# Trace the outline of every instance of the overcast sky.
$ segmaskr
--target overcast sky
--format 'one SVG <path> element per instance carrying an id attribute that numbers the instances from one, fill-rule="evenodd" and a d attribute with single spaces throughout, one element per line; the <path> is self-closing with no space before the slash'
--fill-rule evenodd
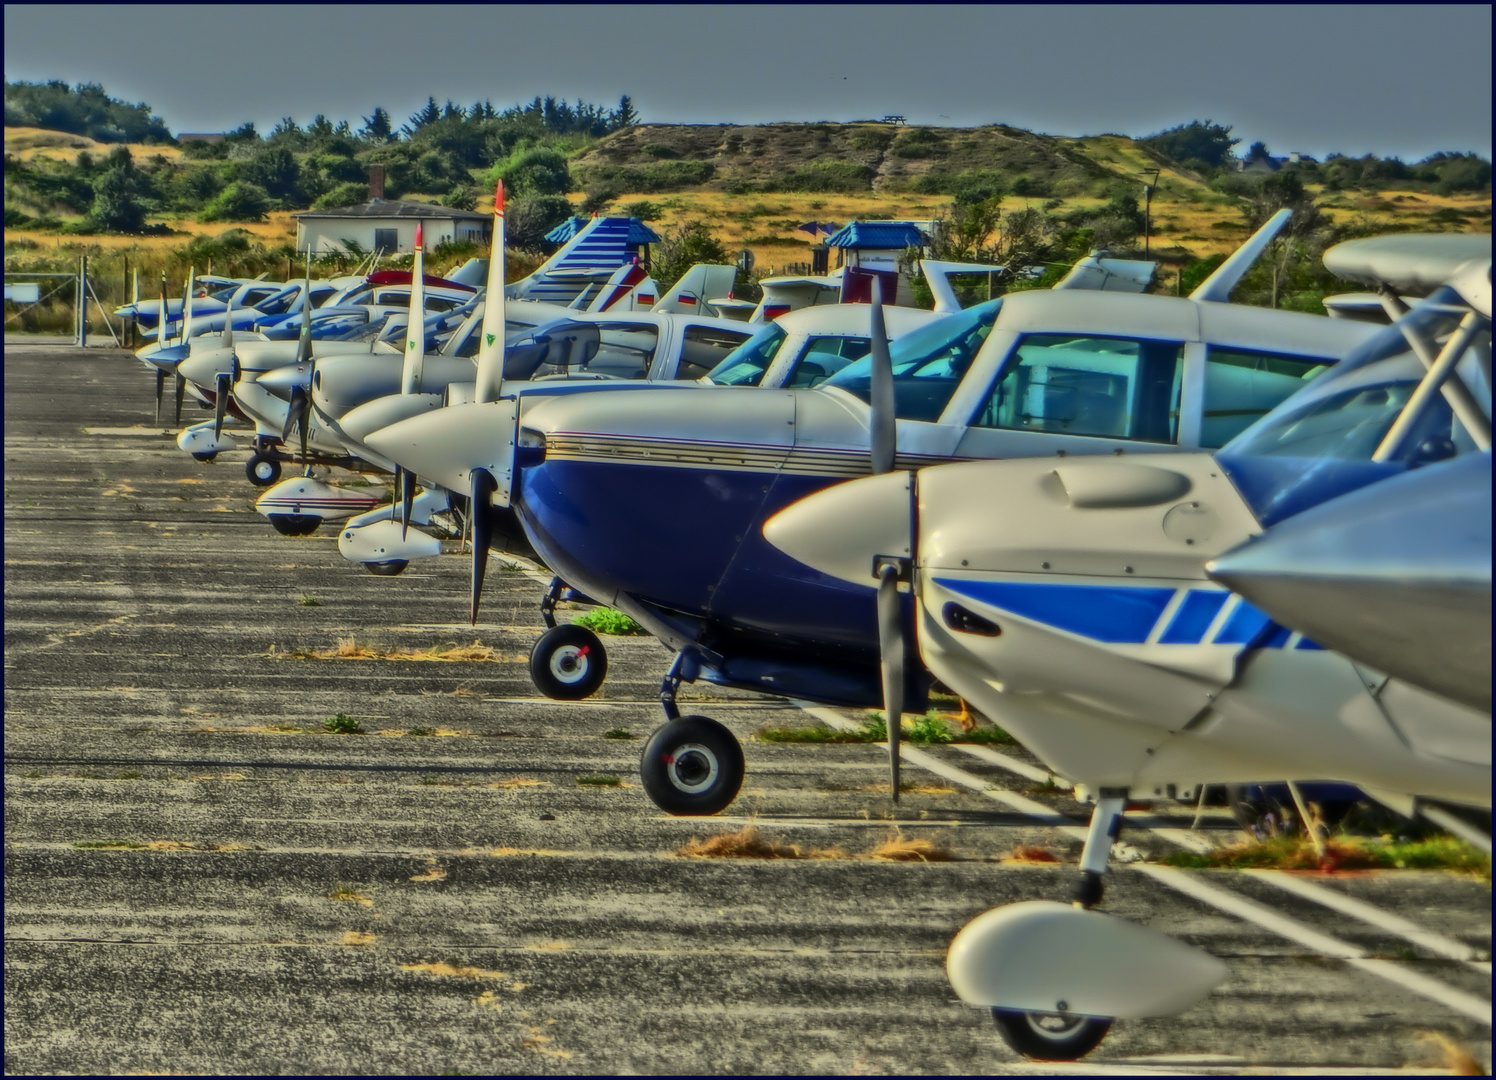
<path id="1" fill-rule="evenodd" d="M 1147 134 L 1199 117 L 1231 125 L 1245 147 L 1260 138 L 1276 153 L 1373 153 L 1415 160 L 1439 149 L 1492 152 L 1491 6 L 982 6 L 656 6 L 635 4 L 603 6 L 129 6 L 5 5 L 5 79 L 100 82 L 114 97 L 149 103 L 173 132 L 229 130 L 251 119 L 263 134 L 287 114 L 303 125 L 318 113 L 355 125 L 381 104 L 399 125 L 430 96 L 467 105 L 485 97 L 501 108 L 545 94 L 612 105 L 628 93 L 645 122 L 692 123 L 851 120 L 902 114 L 912 123 L 964 126 L 998 122 L 1052 134 Z"/>

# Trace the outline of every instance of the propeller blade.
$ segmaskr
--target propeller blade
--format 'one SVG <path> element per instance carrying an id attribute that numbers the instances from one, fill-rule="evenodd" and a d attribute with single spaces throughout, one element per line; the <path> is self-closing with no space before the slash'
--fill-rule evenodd
<path id="1" fill-rule="evenodd" d="M 889 750 L 893 801 L 898 802 L 900 779 L 900 723 L 903 711 L 904 681 L 904 649 L 901 607 L 897 588 L 899 571 L 896 565 L 890 562 L 880 566 L 877 593 L 877 607 L 884 701 Z"/>
<path id="2" fill-rule="evenodd" d="M 181 421 L 181 414 L 184 395 L 186 387 L 186 379 L 179 373 L 175 375 L 175 387 L 174 391 L 175 399 L 175 424 L 180 427 Z"/>
<path id="3" fill-rule="evenodd" d="M 306 395 L 307 391 L 297 385 L 290 392 L 287 414 L 282 433 L 282 443 L 289 441 L 291 429 L 296 426 L 301 417 L 303 406 L 302 398 Z"/>
<path id="4" fill-rule="evenodd" d="M 215 440 L 220 438 L 223 425 L 225 418 L 230 391 L 232 384 L 230 375 L 226 373 L 216 375 L 215 398 L 215 421 L 214 432 Z"/>
<path id="5" fill-rule="evenodd" d="M 472 542 L 472 566 L 470 604 L 470 622 L 475 625 L 483 586 L 489 547 L 492 535 L 492 526 L 487 512 L 492 494 L 497 490 L 497 481 L 487 469 L 475 468 L 470 477 L 470 507 Z"/>
<path id="6" fill-rule="evenodd" d="M 155 421 L 158 427 L 160 424 L 161 409 L 166 375 L 164 370 L 158 369 L 156 373 L 155 394 Z"/>
<path id="7" fill-rule="evenodd" d="M 875 277 L 872 283 L 871 324 L 870 436 L 872 472 L 878 474 L 891 471 L 894 465 L 896 448 L 896 420 L 892 365 L 882 304 L 881 280 Z"/>
<path id="8" fill-rule="evenodd" d="M 397 477 L 397 481 L 401 500 L 402 541 L 407 536 L 412 515 L 415 492 L 415 475 L 408 470 L 401 468 Z"/>

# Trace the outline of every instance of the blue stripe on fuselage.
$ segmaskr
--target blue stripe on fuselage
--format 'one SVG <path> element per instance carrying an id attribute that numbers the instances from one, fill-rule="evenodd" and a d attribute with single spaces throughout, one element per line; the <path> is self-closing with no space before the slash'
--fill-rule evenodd
<path id="1" fill-rule="evenodd" d="M 936 578 L 937 583 L 948 589 L 999 609 L 1082 636 L 1109 643 L 1144 643 L 1174 594 L 1173 588 L 1099 586 L 1053 583 L 1038 583 Z"/>

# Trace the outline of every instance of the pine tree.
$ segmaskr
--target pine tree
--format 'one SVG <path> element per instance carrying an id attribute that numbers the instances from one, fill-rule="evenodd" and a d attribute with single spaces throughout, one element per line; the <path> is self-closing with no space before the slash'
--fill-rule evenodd
<path id="1" fill-rule="evenodd" d="M 617 130 L 631 126 L 639 122 L 639 116 L 634 107 L 631 98 L 627 95 L 622 95 L 617 109 L 613 112 L 612 123 L 613 130 Z"/>
<path id="2" fill-rule="evenodd" d="M 376 107 L 372 116 L 363 118 L 365 126 L 359 131 L 360 136 L 373 142 L 390 142 L 393 138 L 393 130 L 388 112 L 381 107 Z"/>

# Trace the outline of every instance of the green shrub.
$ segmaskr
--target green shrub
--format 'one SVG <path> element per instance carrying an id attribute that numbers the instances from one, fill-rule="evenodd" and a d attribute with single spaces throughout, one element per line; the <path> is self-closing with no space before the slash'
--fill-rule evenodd
<path id="1" fill-rule="evenodd" d="M 573 624 L 585 627 L 598 633 L 617 636 L 642 635 L 647 632 L 626 613 L 605 607 L 599 607 L 573 619 Z"/>
<path id="2" fill-rule="evenodd" d="M 774 181 L 772 185 L 774 190 L 799 192 L 852 193 L 869 190 L 874 173 L 870 166 L 840 161 L 817 161 L 811 165 L 793 171 Z"/>
<path id="3" fill-rule="evenodd" d="M 342 182 L 314 201 L 314 209 L 333 209 L 356 205 L 366 202 L 368 198 L 368 186 L 366 182 Z"/>
<path id="4" fill-rule="evenodd" d="M 336 734 L 363 734 L 364 732 L 358 720 L 346 714 L 339 714 L 323 722 L 322 727 L 324 731 Z"/>
<path id="5" fill-rule="evenodd" d="M 245 181 L 236 181 L 224 189 L 198 216 L 198 220 L 204 222 L 225 221 L 262 221 L 271 207 L 269 195 L 265 189 L 253 183 Z"/>

